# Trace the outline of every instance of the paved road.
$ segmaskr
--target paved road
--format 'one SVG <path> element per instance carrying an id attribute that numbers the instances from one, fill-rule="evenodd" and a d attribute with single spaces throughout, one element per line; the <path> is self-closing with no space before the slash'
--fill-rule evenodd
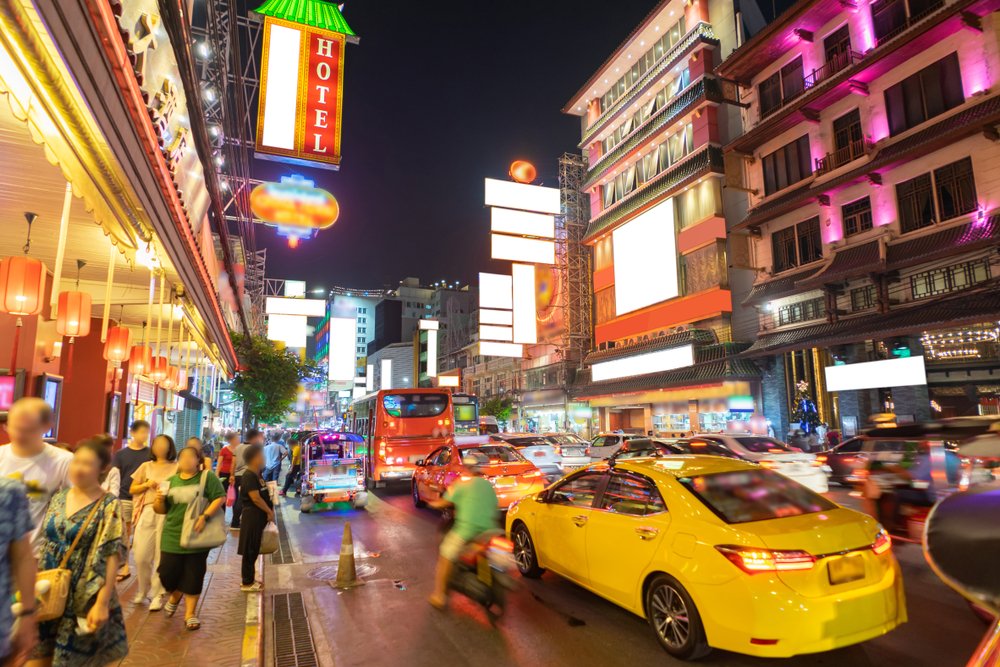
<path id="1" fill-rule="evenodd" d="M 493 628 L 479 607 L 454 594 L 449 613 L 436 612 L 424 601 L 432 586 L 432 571 L 436 553 L 434 533 L 440 517 L 433 511 L 414 509 L 406 486 L 377 491 L 366 510 L 340 509 L 319 514 L 301 515 L 294 499 L 285 500 L 283 517 L 296 563 L 267 566 L 268 594 L 302 590 L 320 663 L 323 667 L 383 666 L 399 667 L 482 666 L 589 666 L 682 665 L 660 649 L 645 621 L 551 573 L 536 581 L 519 580 L 524 584 L 513 595 L 505 617 Z M 830 667 L 844 665 L 855 667 L 963 667 L 986 628 L 970 613 L 963 600 L 934 577 L 916 545 L 899 545 L 896 550 L 904 575 L 910 622 L 883 637 L 841 650 L 778 661 L 758 659 L 716 650 L 698 664 L 734 666 Z M 345 521 L 351 521 L 359 568 L 368 585 L 344 592 L 334 591 L 324 580 L 334 576 Z M 844 492 L 831 494 L 837 502 L 854 503 Z"/>

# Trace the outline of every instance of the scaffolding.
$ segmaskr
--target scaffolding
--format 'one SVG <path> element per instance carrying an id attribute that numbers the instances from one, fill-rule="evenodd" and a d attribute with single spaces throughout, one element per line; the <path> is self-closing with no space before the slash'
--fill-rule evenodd
<path id="1" fill-rule="evenodd" d="M 592 346 L 592 327 L 591 250 L 584 242 L 589 219 L 589 202 L 581 190 L 587 170 L 587 160 L 581 155 L 566 153 L 559 160 L 559 182 L 561 215 L 557 217 L 557 236 L 564 238 L 563 248 L 557 252 L 560 295 L 564 310 L 564 327 L 562 348 L 566 374 L 566 385 L 570 384 Z"/>
<path id="2" fill-rule="evenodd" d="M 192 28 L 199 75 L 203 88 L 203 100 L 206 119 L 209 124 L 213 153 L 224 198 L 224 220 L 216 220 L 219 226 L 236 222 L 241 253 L 234 257 L 241 259 L 245 269 L 244 289 L 250 305 L 249 327 L 258 335 L 264 333 L 264 280 L 265 250 L 256 248 L 253 217 L 250 208 L 250 193 L 256 182 L 251 179 L 251 158 L 254 145 L 254 108 L 259 84 L 257 54 L 261 49 L 262 23 L 251 11 L 242 16 L 237 8 L 246 4 L 225 0 L 210 0 L 203 4 L 198 3 L 192 17 Z"/>

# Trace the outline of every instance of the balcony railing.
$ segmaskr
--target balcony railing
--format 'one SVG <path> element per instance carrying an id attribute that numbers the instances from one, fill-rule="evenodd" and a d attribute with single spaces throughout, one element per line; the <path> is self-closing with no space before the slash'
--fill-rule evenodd
<path id="1" fill-rule="evenodd" d="M 889 41 L 925 18 L 932 13 L 938 10 L 944 6 L 944 0 L 940 0 L 933 3 L 918 13 L 905 19 L 905 10 L 895 22 L 897 24 L 887 26 L 888 30 L 882 35 L 876 37 L 876 48 Z M 905 0 L 884 0 L 880 2 L 873 3 L 872 8 L 873 13 L 882 14 L 891 11 L 891 7 L 899 3 L 905 8 Z"/>
<path id="2" fill-rule="evenodd" d="M 873 143 L 867 135 L 862 138 L 852 142 L 843 148 L 815 160 L 816 165 L 815 174 L 820 175 L 832 171 L 859 158 L 871 153 L 873 149 Z"/>
<path id="3" fill-rule="evenodd" d="M 807 90 L 819 84 L 840 72 L 863 60 L 863 54 L 850 49 L 836 55 L 820 68 L 814 69 L 812 73 L 804 77 L 804 87 Z"/>

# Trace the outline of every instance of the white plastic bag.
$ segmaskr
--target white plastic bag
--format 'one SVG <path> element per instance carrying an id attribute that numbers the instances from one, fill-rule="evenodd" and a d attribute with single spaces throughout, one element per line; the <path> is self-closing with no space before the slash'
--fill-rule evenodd
<path id="1" fill-rule="evenodd" d="M 268 522 L 264 529 L 261 541 L 260 554 L 269 554 L 277 552 L 279 548 L 279 534 L 277 526 L 274 522 Z"/>

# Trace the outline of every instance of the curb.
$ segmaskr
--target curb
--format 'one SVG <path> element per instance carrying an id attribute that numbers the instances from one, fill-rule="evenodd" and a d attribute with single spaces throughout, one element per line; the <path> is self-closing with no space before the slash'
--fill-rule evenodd
<path id="1" fill-rule="evenodd" d="M 241 662 L 241 667 L 261 667 L 264 663 L 264 591 L 246 594 L 245 624 L 242 647 Z M 264 583 L 264 563 L 263 556 L 258 556 L 257 569 L 262 583 Z"/>

